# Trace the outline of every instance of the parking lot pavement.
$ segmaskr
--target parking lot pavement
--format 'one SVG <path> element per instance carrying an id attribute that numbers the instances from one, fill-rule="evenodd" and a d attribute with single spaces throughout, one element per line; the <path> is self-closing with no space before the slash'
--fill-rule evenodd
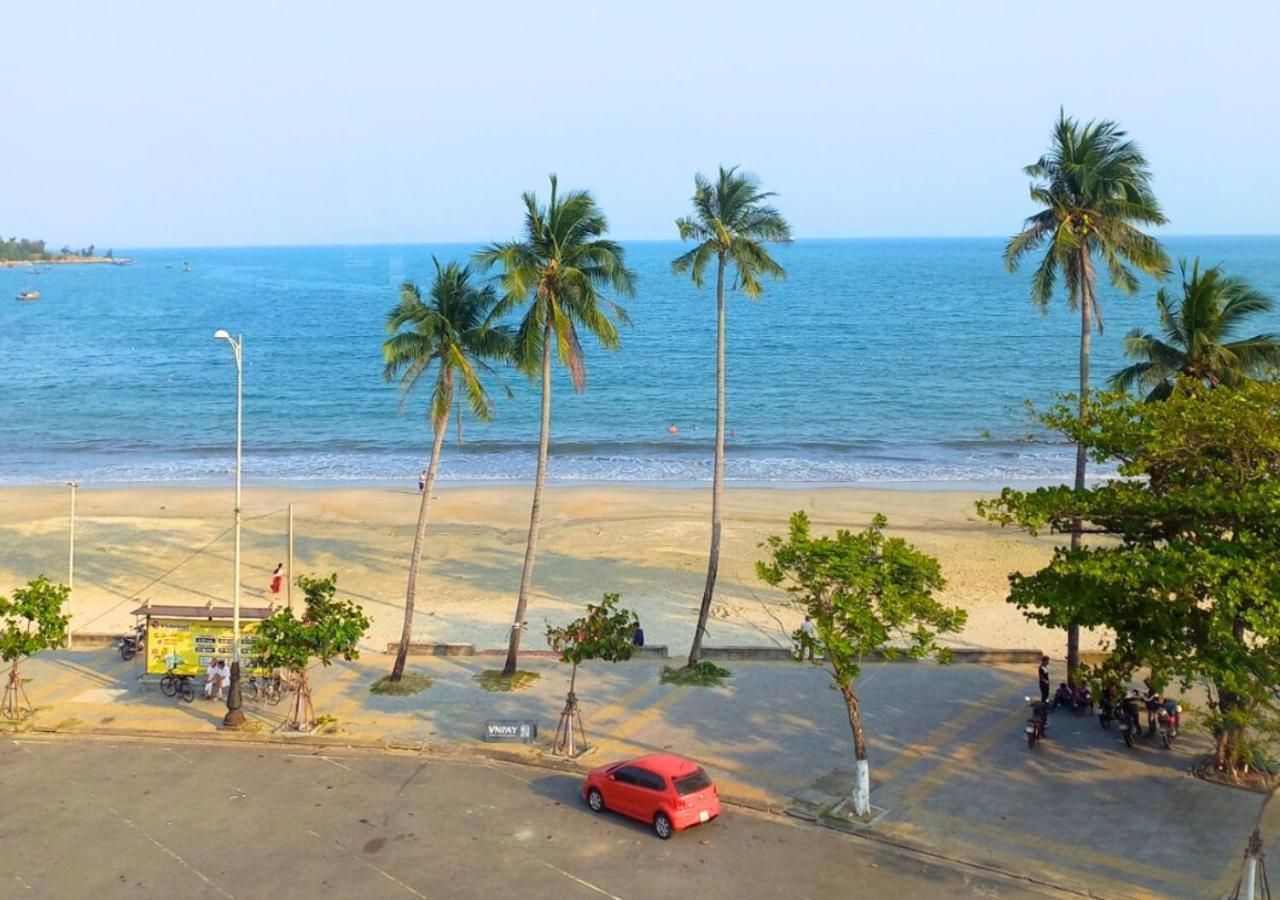
<path id="1" fill-rule="evenodd" d="M 1280 816 L 1264 808 L 1265 796 L 1195 780 L 1185 772 L 1209 741 L 1191 724 L 1171 751 L 1144 742 L 1131 750 L 1093 719 L 1054 714 L 1048 738 L 1032 753 L 1023 738 L 1024 695 L 1035 688 L 1033 667 L 880 663 L 866 666 L 859 684 L 871 757 L 872 803 L 883 813 L 870 830 L 879 837 L 1047 882 L 1116 895 L 1213 896 L 1231 888 L 1249 832 L 1261 815 L 1265 842 L 1279 853 Z M 619 665 L 591 663 L 580 670 L 577 687 L 592 753 L 587 762 L 661 749 L 694 757 L 712 770 L 725 792 L 744 802 L 780 810 L 800 795 L 822 807 L 849 790 L 853 760 L 847 717 L 839 696 L 819 667 L 783 662 L 731 662 L 732 678 L 718 688 L 678 687 L 659 683 L 658 662 L 639 660 Z M 521 666 L 542 676 L 519 693 L 487 693 L 472 678 L 499 661 L 491 658 L 414 659 L 411 666 L 435 680 L 429 691 L 408 697 L 371 696 L 368 686 L 390 666 L 386 657 L 373 656 L 315 671 L 316 712 L 337 716 L 332 741 L 477 747 L 486 718 L 532 719 L 540 725 L 544 752 L 562 706 L 569 676 L 565 667 L 544 659 L 527 659 Z M 179 704 L 139 685 L 135 672 L 114 656 L 81 652 L 53 654 L 27 663 L 39 726 L 68 731 L 124 729 L 217 737 L 222 714 L 219 704 Z M 266 734 L 281 720 L 282 707 L 249 707 Z"/>
<path id="2" fill-rule="evenodd" d="M 54 736 L 22 736 L 0 740 L 0 777 L 6 801 L 0 806 L 0 895 L 17 897 L 308 898 L 319 896 L 374 898 L 453 897 L 811 897 L 956 896 L 1007 898 L 1056 895 L 1026 883 L 939 862 L 843 835 L 749 812 L 728 810 L 718 820 L 661 842 L 647 827 L 584 808 L 577 777 L 511 764 L 449 761 L 375 752 L 316 752 L 262 747 L 176 744 Z"/>

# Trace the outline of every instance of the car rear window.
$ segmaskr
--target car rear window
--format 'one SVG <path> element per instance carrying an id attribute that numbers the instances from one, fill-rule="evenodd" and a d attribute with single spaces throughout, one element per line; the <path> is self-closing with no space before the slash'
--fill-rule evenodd
<path id="1" fill-rule="evenodd" d="M 685 796 L 705 789 L 712 786 L 712 781 L 704 771 L 700 768 L 689 775 L 674 779 L 674 785 L 678 795 Z"/>

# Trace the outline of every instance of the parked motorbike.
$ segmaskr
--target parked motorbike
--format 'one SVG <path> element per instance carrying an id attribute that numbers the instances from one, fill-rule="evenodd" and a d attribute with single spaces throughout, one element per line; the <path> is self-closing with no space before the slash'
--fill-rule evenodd
<path id="1" fill-rule="evenodd" d="M 138 627 L 132 632 L 118 638 L 118 648 L 123 660 L 127 661 L 132 659 L 145 645 L 145 631 L 144 627 Z"/>
<path id="2" fill-rule="evenodd" d="M 1171 748 L 1174 741 L 1177 737 L 1179 732 L 1180 716 L 1182 711 L 1181 706 L 1175 699 L 1165 699 L 1163 703 L 1157 710 L 1157 728 L 1161 738 L 1164 748 Z"/>
<path id="3" fill-rule="evenodd" d="M 1115 688 L 1108 686 L 1103 690 L 1099 706 L 1099 720 L 1101 727 L 1105 730 L 1109 729 L 1114 721 L 1120 720 L 1120 704 L 1115 698 Z"/>
<path id="4" fill-rule="evenodd" d="M 1117 718 L 1123 730 L 1122 735 L 1127 746 L 1133 747 L 1137 740 L 1143 737 L 1143 731 L 1140 714 L 1140 704 L 1144 701 L 1138 690 L 1133 690 L 1119 705 L 1119 713 Z"/>
<path id="5" fill-rule="evenodd" d="M 1038 742 L 1044 738 L 1046 734 L 1049 704 L 1040 700 L 1026 697 L 1027 702 L 1032 712 L 1026 723 L 1024 730 L 1027 738 L 1029 749 L 1034 750 Z"/>

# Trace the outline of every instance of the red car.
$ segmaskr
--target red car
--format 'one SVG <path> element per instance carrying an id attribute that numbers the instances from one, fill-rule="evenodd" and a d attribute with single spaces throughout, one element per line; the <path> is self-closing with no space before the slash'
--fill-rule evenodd
<path id="1" fill-rule="evenodd" d="M 721 810 L 717 789 L 704 770 L 692 761 L 671 754 L 654 754 L 595 768 L 589 772 L 582 788 L 582 795 L 591 809 L 598 813 L 606 809 L 649 823 L 660 838 L 667 839 L 672 833 L 717 818 Z"/>

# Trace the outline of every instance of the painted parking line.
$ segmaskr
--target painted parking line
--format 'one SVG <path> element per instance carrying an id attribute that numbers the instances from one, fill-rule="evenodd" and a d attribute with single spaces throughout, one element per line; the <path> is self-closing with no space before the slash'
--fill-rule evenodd
<path id="1" fill-rule="evenodd" d="M 618 716 L 634 707 L 637 703 L 650 695 L 661 686 L 661 682 L 647 678 L 616 699 L 592 712 L 588 718 L 594 723 L 602 723 L 616 721 Z"/>
<path id="2" fill-rule="evenodd" d="M 622 740 L 657 719 L 662 712 L 675 706 L 687 697 L 695 688 L 690 685 L 683 685 L 677 687 L 647 706 L 641 709 L 625 721 L 611 730 L 611 737 L 615 740 Z"/>
<path id="3" fill-rule="evenodd" d="M 1177 871 L 1126 857 L 1119 857 L 1077 845 L 1067 845 L 1060 841 L 1036 836 L 1025 831 L 1015 831 L 971 819 L 930 810 L 920 810 L 914 817 L 946 833 L 948 840 L 964 843 L 963 839 L 954 838 L 959 834 L 975 835 L 1034 851 L 1035 855 L 1022 858 L 1031 870 L 1038 868 L 1063 873 L 1063 877 L 1090 881 L 1128 897 L 1153 898 L 1167 896 L 1163 893 L 1143 889 L 1132 880 L 1135 876 L 1142 879 L 1192 888 L 1196 895 L 1210 896 L 1214 881 L 1185 871 Z M 1067 863 L 1083 863 L 1106 870 L 1125 880 L 1113 880 L 1090 871 L 1083 873 L 1078 869 L 1055 868 L 1044 863 L 1048 857 Z M 988 853 L 998 853 L 989 846 L 973 844 L 976 848 Z M 1088 879 L 1081 879 L 1082 874 L 1088 874 Z"/>
<path id="4" fill-rule="evenodd" d="M 931 759 L 944 759 L 944 749 L 953 743 L 963 731 L 973 726 L 975 710 L 999 711 L 1004 714 L 1009 708 L 1009 698 L 1018 694 L 1008 683 L 971 702 L 965 702 L 952 718 L 939 728 L 930 731 L 930 745 L 915 744 L 900 751 L 886 763 L 872 769 L 872 777 L 875 782 L 881 783 L 890 782 L 905 770 L 921 762 Z"/>

